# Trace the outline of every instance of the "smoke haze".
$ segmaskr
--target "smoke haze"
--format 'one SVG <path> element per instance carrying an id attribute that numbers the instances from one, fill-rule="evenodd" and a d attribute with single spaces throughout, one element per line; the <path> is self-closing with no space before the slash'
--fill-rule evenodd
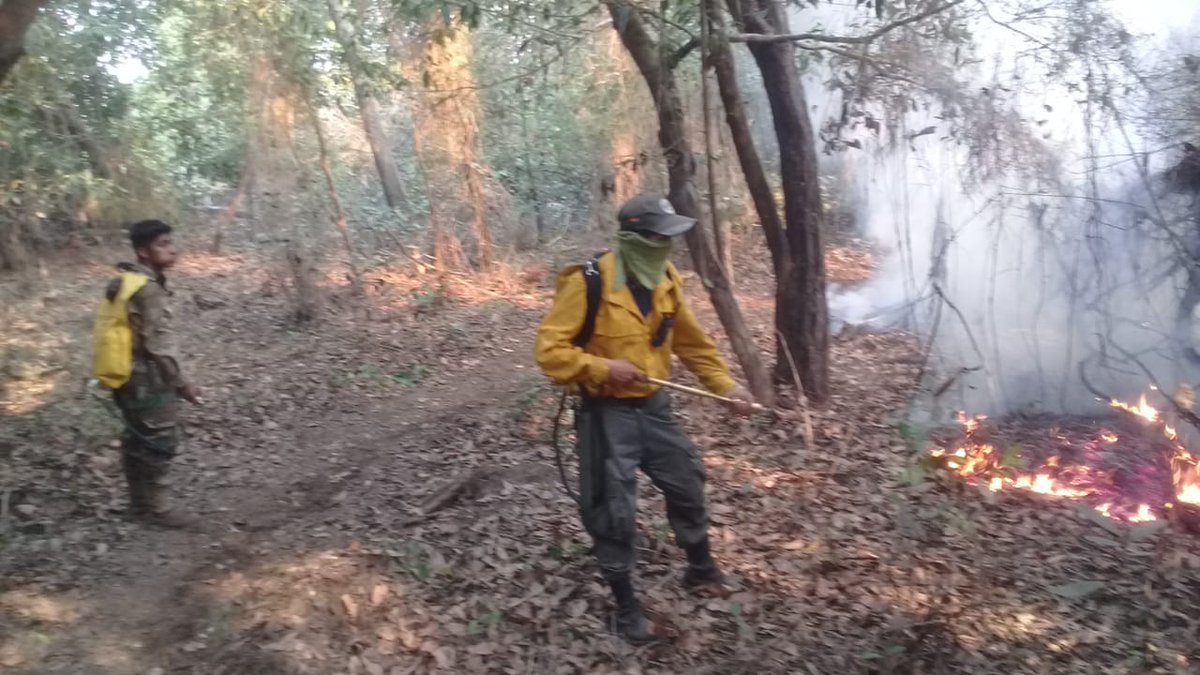
<path id="1" fill-rule="evenodd" d="M 1056 25 L 1028 28 L 1021 35 L 981 16 L 971 27 L 978 46 L 971 63 L 959 70 L 962 109 L 975 110 L 972 119 L 947 120 L 944 105 L 930 101 L 897 114 L 878 105 L 865 107 L 883 122 L 880 132 L 860 125 L 844 129 L 841 136 L 862 145 L 821 158 L 826 172 L 836 177 L 838 199 L 851 207 L 858 230 L 876 246 L 879 268 L 870 283 L 853 289 L 829 288 L 829 304 L 834 321 L 913 330 L 930 342 L 931 357 L 922 412 L 939 420 L 958 409 L 990 414 L 1018 411 L 1086 412 L 1104 406 L 1095 393 L 1134 399 L 1155 378 L 1165 390 L 1200 381 L 1200 373 L 1181 356 L 1172 335 L 1186 273 L 1173 263 L 1196 237 L 1187 226 L 1192 197 L 1168 193 L 1161 175 L 1179 158 L 1178 145 L 1136 121 L 1155 92 L 1136 87 L 1117 63 L 1098 74 L 1079 56 L 1076 72 L 1063 72 L 1061 62 L 1031 50 L 1031 40 L 1055 41 Z M 1131 29 L 1153 35 L 1134 39 L 1137 65 L 1179 56 L 1173 45 L 1196 48 L 1200 10 L 1170 1 L 1159 16 L 1142 9 Z M 807 76 L 817 125 L 840 112 L 844 99 L 824 85 L 835 72 L 827 67 Z M 863 17 L 851 8 L 824 6 L 793 16 L 793 26 L 818 23 L 833 34 Z M 992 170 L 980 172 L 980 146 L 992 144 L 983 157 Z M 1098 104 L 1101 96 L 1113 97 L 1111 107 Z M 1119 15 L 1131 4 L 1113 3 Z"/>

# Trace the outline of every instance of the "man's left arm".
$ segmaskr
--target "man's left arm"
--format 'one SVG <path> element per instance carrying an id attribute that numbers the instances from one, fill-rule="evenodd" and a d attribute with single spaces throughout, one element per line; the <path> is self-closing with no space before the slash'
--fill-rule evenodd
<path id="1" fill-rule="evenodd" d="M 158 364 L 165 381 L 179 392 L 182 397 L 193 403 L 199 403 L 200 390 L 190 383 L 185 375 L 171 315 L 167 305 L 169 301 L 168 294 L 153 282 L 143 287 L 134 297 L 137 307 L 142 349 Z"/>
<path id="2" fill-rule="evenodd" d="M 672 351 L 703 384 L 707 389 L 719 395 L 725 395 L 733 391 L 738 385 L 732 377 L 727 364 L 718 352 L 715 342 L 707 335 L 699 324 L 689 305 L 681 299 L 675 318 L 672 340 Z"/>

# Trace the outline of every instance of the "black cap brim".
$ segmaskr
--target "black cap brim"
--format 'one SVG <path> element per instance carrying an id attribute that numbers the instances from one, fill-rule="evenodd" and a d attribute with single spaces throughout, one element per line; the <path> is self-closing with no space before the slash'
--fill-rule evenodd
<path id="1" fill-rule="evenodd" d="M 697 220 L 676 214 L 655 216 L 654 220 L 656 221 L 653 226 L 649 229 L 656 234 L 668 237 L 673 237 L 681 235 L 687 232 L 694 227 Z"/>

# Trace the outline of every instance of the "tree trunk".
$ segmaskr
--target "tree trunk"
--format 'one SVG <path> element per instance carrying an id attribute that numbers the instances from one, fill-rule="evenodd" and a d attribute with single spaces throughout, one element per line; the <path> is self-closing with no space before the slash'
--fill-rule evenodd
<path id="1" fill-rule="evenodd" d="M 452 226 L 447 224 L 440 207 L 442 200 L 430 175 L 428 159 L 424 149 L 424 145 L 419 123 L 413 127 L 413 145 L 418 165 L 421 169 L 426 190 L 426 199 L 429 210 L 430 230 L 432 235 L 435 266 L 437 272 L 441 274 L 460 269 L 464 266 L 461 244 Z"/>
<path id="2" fill-rule="evenodd" d="M 538 188 L 538 177 L 533 165 L 534 147 L 530 133 L 528 121 L 529 101 L 523 92 L 522 95 L 521 120 L 523 147 L 523 163 L 528 183 L 527 195 L 534 209 L 535 221 L 536 239 L 530 248 L 536 248 L 546 236 L 546 225 L 543 206 L 540 192 Z"/>
<path id="3" fill-rule="evenodd" d="M 778 290 L 776 322 L 797 365 L 802 382 L 798 383 L 813 402 L 822 403 L 829 398 L 828 325 L 822 233 L 823 212 L 820 198 L 815 138 L 804 91 L 796 65 L 794 43 L 786 41 L 766 44 L 755 43 L 748 45 L 759 67 L 772 112 L 780 153 L 787 242 L 793 264 L 784 273 Z M 768 0 L 744 0 L 741 12 L 735 12 L 752 32 L 768 34 L 785 34 L 789 31 L 783 7 Z M 776 378 L 785 381 L 793 380 L 785 358 L 777 358 Z"/>
<path id="4" fill-rule="evenodd" d="M 703 49 L 700 72 L 702 94 L 703 132 L 708 198 L 711 226 L 717 257 L 730 283 L 734 284 L 734 274 L 727 221 L 722 216 L 717 168 L 713 139 L 713 106 L 711 100 L 712 83 L 708 71 L 707 51 L 711 42 L 711 29 L 712 23 L 707 14 L 701 14 L 702 41 Z"/>
<path id="5" fill-rule="evenodd" d="M 218 218 L 210 248 L 211 253 L 220 255 L 225 231 L 234 220 L 246 197 L 252 180 L 253 163 L 248 153 L 243 164 L 235 192 L 227 205 Z"/>
<path id="6" fill-rule="evenodd" d="M 330 165 L 328 152 L 322 125 L 315 107 L 307 100 L 309 114 L 311 119 L 318 144 L 320 165 L 329 191 L 332 209 L 332 220 L 340 236 L 347 255 L 347 262 L 352 290 L 359 295 L 363 290 L 361 276 L 356 263 L 352 237 Z"/>
<path id="7" fill-rule="evenodd" d="M 737 77 L 732 50 L 726 41 L 718 39 L 711 46 L 710 60 L 718 81 L 718 89 L 725 113 L 725 117 L 744 178 L 758 217 L 775 269 L 777 280 L 782 280 L 790 266 L 790 252 L 779 210 L 753 139 Z M 705 0 L 705 7 L 715 27 L 721 25 L 716 0 Z"/>
<path id="8" fill-rule="evenodd" d="M 364 130 L 368 140 L 387 203 L 392 209 L 403 209 L 407 207 L 407 201 L 398 169 L 391 155 L 391 144 L 380 114 L 378 102 L 365 79 L 355 40 L 355 28 L 340 5 L 341 0 L 326 0 L 338 39 L 342 46 L 355 91 Z"/>
<path id="9" fill-rule="evenodd" d="M 663 64 L 659 46 L 647 31 L 641 18 L 625 0 L 610 0 L 607 5 L 622 41 L 644 78 L 654 99 L 659 121 L 659 139 L 667 160 L 670 200 L 679 214 L 698 219 L 699 209 L 694 183 L 696 171 L 694 156 L 687 139 L 684 114 L 674 73 Z M 770 406 L 773 402 L 774 394 L 768 374 L 727 279 L 709 247 L 702 228 L 692 228 L 686 236 L 690 253 L 747 379 L 748 386 L 760 403 Z"/>
<path id="10" fill-rule="evenodd" d="M 2 84 L 19 59 L 24 55 L 24 37 L 35 19 L 40 8 L 45 4 L 47 0 L 5 0 L 0 6 L 0 84 Z"/>
<path id="11" fill-rule="evenodd" d="M 76 109 L 74 102 L 68 94 L 60 93 L 59 104 L 40 109 L 42 117 L 52 129 L 56 127 L 75 144 L 88 161 L 94 175 L 105 180 L 115 180 L 117 175 L 114 162 L 107 150 L 100 144 L 89 126 Z"/>
<path id="12" fill-rule="evenodd" d="M 492 237 L 487 221 L 486 194 L 478 144 L 478 106 L 477 89 L 471 69 L 473 55 L 470 34 L 466 29 L 447 24 L 440 19 L 429 22 L 429 31 L 424 50 L 426 123 L 440 141 L 440 153 L 462 178 L 459 205 L 470 209 L 479 270 L 487 270 L 492 264 Z"/>

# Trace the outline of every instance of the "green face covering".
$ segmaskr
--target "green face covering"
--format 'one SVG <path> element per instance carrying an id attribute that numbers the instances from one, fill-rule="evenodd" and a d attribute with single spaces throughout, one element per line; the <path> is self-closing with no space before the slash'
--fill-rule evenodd
<path id="1" fill-rule="evenodd" d="M 617 232 L 617 243 L 613 285 L 614 289 L 623 288 L 627 283 L 627 275 L 631 275 L 643 288 L 654 289 L 661 281 L 665 275 L 672 247 L 671 239 L 655 240 L 630 231 Z"/>

